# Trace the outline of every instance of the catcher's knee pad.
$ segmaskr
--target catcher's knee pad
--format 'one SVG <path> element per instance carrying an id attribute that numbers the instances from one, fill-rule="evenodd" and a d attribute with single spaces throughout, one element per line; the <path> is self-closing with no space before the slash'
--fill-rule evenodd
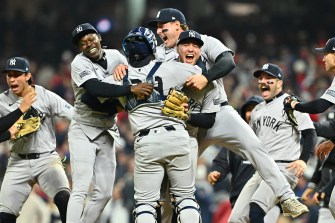
<path id="1" fill-rule="evenodd" d="M 0 212 L 0 223 L 16 223 L 17 216 L 16 216 L 13 214 L 6 213 L 4 212 Z"/>
<path id="2" fill-rule="evenodd" d="M 161 221 L 161 210 L 160 212 L 161 205 L 159 201 L 155 202 L 147 203 L 136 203 L 135 207 L 133 211 L 134 222 L 137 223 L 160 223 Z"/>
<path id="3" fill-rule="evenodd" d="M 200 223 L 202 222 L 200 212 L 200 207 L 195 198 L 187 198 L 179 199 L 175 197 L 174 198 L 175 200 L 171 203 L 174 207 L 177 217 L 177 223 L 185 223 L 189 222 Z"/>
<path id="4" fill-rule="evenodd" d="M 250 206 L 249 217 L 250 223 L 264 223 L 264 218 L 266 214 L 264 210 L 257 204 L 253 202 L 251 202 L 249 206 Z"/>

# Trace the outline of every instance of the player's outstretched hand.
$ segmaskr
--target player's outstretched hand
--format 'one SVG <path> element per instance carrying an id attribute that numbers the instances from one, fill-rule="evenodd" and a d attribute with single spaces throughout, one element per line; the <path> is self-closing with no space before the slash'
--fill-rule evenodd
<path id="1" fill-rule="evenodd" d="M 289 95 L 284 99 L 283 104 L 284 108 L 283 109 L 286 114 L 288 119 L 293 125 L 298 126 L 298 123 L 295 116 L 294 115 L 294 108 L 297 103 L 299 103 L 300 100 L 294 95 Z"/>
<path id="2" fill-rule="evenodd" d="M 120 64 L 116 66 L 114 70 L 113 76 L 115 80 L 120 81 L 121 81 L 126 74 L 126 69 L 128 69 L 128 66 L 124 64 Z"/>
<path id="3" fill-rule="evenodd" d="M 200 74 L 195 74 L 197 75 L 193 75 L 187 78 L 186 82 L 186 86 L 197 90 L 201 90 L 207 85 L 208 81 L 206 77 L 204 75 Z"/>
<path id="4" fill-rule="evenodd" d="M 321 160 L 325 159 L 329 154 L 334 147 L 334 143 L 331 140 L 327 140 L 327 141 L 320 143 L 317 147 L 315 153 L 316 156 Z"/>
<path id="5" fill-rule="evenodd" d="M 287 168 L 289 172 L 293 172 L 295 176 L 300 177 L 302 176 L 305 170 L 307 165 L 306 164 L 303 160 L 297 160 L 295 161 L 294 161 L 288 164 L 289 165 L 285 168 Z"/>
<path id="6" fill-rule="evenodd" d="M 152 92 L 154 87 L 153 84 L 148 83 L 144 82 L 145 83 L 141 83 L 134 85 L 131 86 L 131 90 L 132 94 L 133 94 L 139 97 L 144 97 L 142 96 L 146 97 L 149 96 Z"/>
<path id="7" fill-rule="evenodd" d="M 19 108 L 22 112 L 23 113 L 27 112 L 31 106 L 37 99 L 36 95 L 37 95 L 35 91 L 31 86 L 30 89 L 28 93 L 24 96 L 20 105 Z"/>
<path id="8" fill-rule="evenodd" d="M 221 175 L 221 173 L 217 171 L 213 171 L 209 173 L 207 179 L 210 184 L 213 185 L 220 179 Z"/>

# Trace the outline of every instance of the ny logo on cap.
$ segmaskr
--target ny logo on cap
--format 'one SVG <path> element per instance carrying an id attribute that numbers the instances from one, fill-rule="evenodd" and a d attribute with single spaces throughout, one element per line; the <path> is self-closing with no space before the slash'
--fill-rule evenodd
<path id="1" fill-rule="evenodd" d="M 15 66 L 16 60 L 17 59 L 12 59 L 9 61 L 9 65 L 14 66 Z"/>
<path id="2" fill-rule="evenodd" d="M 83 31 L 83 30 L 82 26 L 78 26 L 76 30 L 77 32 L 78 33 L 82 31 Z"/>
<path id="3" fill-rule="evenodd" d="M 189 37 L 195 37 L 196 35 L 197 34 L 193 31 L 189 31 Z"/>
<path id="4" fill-rule="evenodd" d="M 156 17 L 157 18 L 159 18 L 160 14 L 160 11 L 159 11 Z"/>
<path id="5" fill-rule="evenodd" d="M 267 70 L 269 66 L 269 64 L 264 64 L 262 68 L 263 69 Z"/>

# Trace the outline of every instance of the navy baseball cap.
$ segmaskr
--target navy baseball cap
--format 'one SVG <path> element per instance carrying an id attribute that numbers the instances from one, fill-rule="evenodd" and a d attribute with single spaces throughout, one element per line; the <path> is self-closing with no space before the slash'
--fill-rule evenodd
<path id="1" fill-rule="evenodd" d="M 330 39 L 329 39 L 326 44 L 323 48 L 315 48 L 316 51 L 324 53 L 335 53 L 335 37 L 334 37 Z"/>
<path id="2" fill-rule="evenodd" d="M 24 73 L 29 73 L 30 71 L 30 67 L 29 63 L 25 58 L 19 57 L 12 57 L 7 60 L 5 64 L 5 67 L 2 72 L 5 73 L 6 73 L 9 71 L 18 71 Z"/>
<path id="3" fill-rule="evenodd" d="M 157 28 L 157 23 L 159 22 L 164 23 L 177 21 L 177 20 L 182 24 L 186 24 L 186 20 L 185 17 L 182 12 L 176 9 L 172 8 L 164 8 L 159 11 L 155 19 L 152 20 L 148 22 L 148 26 Z"/>
<path id="4" fill-rule="evenodd" d="M 79 25 L 73 30 L 72 35 L 72 41 L 76 46 L 78 42 L 84 35 L 91 33 L 95 33 L 98 34 L 97 30 L 89 23 L 84 23 Z"/>
<path id="5" fill-rule="evenodd" d="M 193 30 L 186 30 L 188 31 L 184 31 L 180 33 L 177 43 L 177 45 L 181 44 L 189 40 L 193 40 L 193 41 L 197 42 L 200 47 L 203 46 L 204 43 L 201 38 L 201 35 L 197 32 Z"/>
<path id="6" fill-rule="evenodd" d="M 263 65 L 261 69 L 257 70 L 253 73 L 254 77 L 258 78 L 260 75 L 260 73 L 264 72 L 272 76 L 281 80 L 283 79 L 283 73 L 281 69 L 276 65 L 271 63 L 267 63 Z"/>

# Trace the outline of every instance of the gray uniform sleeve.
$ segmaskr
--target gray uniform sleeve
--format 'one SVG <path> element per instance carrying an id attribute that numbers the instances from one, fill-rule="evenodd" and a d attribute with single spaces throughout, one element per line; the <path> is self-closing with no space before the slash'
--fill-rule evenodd
<path id="1" fill-rule="evenodd" d="M 326 100 L 334 104 L 335 104 L 335 78 L 334 78 L 331 85 L 321 97 L 321 98 Z"/>
<path id="2" fill-rule="evenodd" d="M 65 118 L 69 120 L 72 120 L 74 111 L 73 108 L 73 106 L 71 105 L 59 96 L 56 94 L 50 91 L 46 90 L 46 96 L 47 98 L 50 102 L 50 109 L 52 117 L 56 116 L 58 117 Z"/>

